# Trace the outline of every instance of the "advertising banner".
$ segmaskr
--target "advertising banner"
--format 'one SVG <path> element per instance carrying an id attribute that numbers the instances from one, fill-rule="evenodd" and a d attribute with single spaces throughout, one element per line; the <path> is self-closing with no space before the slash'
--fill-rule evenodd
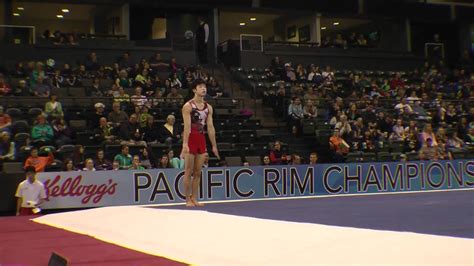
<path id="1" fill-rule="evenodd" d="M 453 160 L 451 161 L 427 161 L 400 163 L 365 163 L 302 165 L 211 168 L 203 169 L 199 197 L 203 201 L 251 199 L 348 194 L 419 191 L 470 188 L 474 187 L 474 160 Z M 105 206 L 159 204 L 183 202 L 185 197 L 183 183 L 184 171 L 180 169 L 152 169 L 148 170 L 95 171 L 91 172 L 47 172 L 38 174 L 38 179 L 44 183 L 49 197 L 42 207 L 46 209 L 95 207 Z"/>

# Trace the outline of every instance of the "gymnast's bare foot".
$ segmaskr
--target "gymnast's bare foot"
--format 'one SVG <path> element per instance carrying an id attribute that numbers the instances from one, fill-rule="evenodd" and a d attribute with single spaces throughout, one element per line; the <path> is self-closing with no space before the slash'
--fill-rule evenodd
<path id="1" fill-rule="evenodd" d="M 196 206 L 193 201 L 192 198 L 188 197 L 186 199 L 186 207 L 194 207 Z"/>
<path id="2" fill-rule="evenodd" d="M 193 205 L 193 206 L 200 207 L 204 206 L 204 204 L 197 201 L 199 200 L 196 199 L 191 197 L 191 201 Z"/>

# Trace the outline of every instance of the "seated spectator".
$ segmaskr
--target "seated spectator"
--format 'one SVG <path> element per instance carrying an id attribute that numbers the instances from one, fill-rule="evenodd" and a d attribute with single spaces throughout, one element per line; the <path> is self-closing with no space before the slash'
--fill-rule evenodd
<path id="1" fill-rule="evenodd" d="M 306 101 L 310 100 L 314 103 L 313 104 L 317 102 L 318 100 L 318 96 L 315 91 L 315 88 L 313 87 L 309 87 L 306 92 L 304 96 L 304 100 Z"/>
<path id="2" fill-rule="evenodd" d="M 105 155 L 104 150 L 100 149 L 96 151 L 96 157 L 94 161 L 95 163 L 95 169 L 99 171 L 104 170 L 111 170 L 112 168 L 112 163 L 108 160 L 105 157 Z"/>
<path id="3" fill-rule="evenodd" d="M 358 46 L 364 47 L 367 46 L 367 41 L 363 34 L 359 34 L 358 39 L 357 37 L 357 42 Z"/>
<path id="4" fill-rule="evenodd" d="M 335 129 L 338 129 L 341 136 L 344 138 L 348 137 L 351 133 L 352 129 L 350 124 L 349 123 L 345 114 L 343 114 L 340 116 L 339 123 L 338 121 L 335 125 Z"/>
<path id="5" fill-rule="evenodd" d="M 76 145 L 73 152 L 72 159 L 76 168 L 78 169 L 82 169 L 85 165 L 85 153 L 84 155 L 85 149 L 83 145 Z"/>
<path id="6" fill-rule="evenodd" d="M 29 87 L 27 86 L 27 82 L 24 80 L 20 80 L 18 84 L 18 87 L 16 87 L 13 93 L 14 96 L 31 96 L 31 92 Z"/>
<path id="7" fill-rule="evenodd" d="M 132 165 L 132 155 L 129 154 L 129 146 L 127 145 L 122 145 L 121 149 L 121 153 L 116 155 L 113 160 L 119 162 L 120 169 L 129 169 Z"/>
<path id="8" fill-rule="evenodd" d="M 94 163 L 93 159 L 89 158 L 88 157 L 85 161 L 85 167 L 81 170 L 84 171 L 96 171 L 95 166 L 94 168 Z"/>
<path id="9" fill-rule="evenodd" d="M 142 166 L 146 169 L 150 169 L 155 168 L 156 162 L 155 158 L 152 152 L 147 149 L 149 148 L 144 148 L 144 149 L 140 151 L 140 161 Z"/>
<path id="10" fill-rule="evenodd" d="M 44 111 L 50 121 L 51 120 L 61 118 L 65 115 L 64 114 L 61 103 L 57 101 L 57 97 L 58 98 L 56 94 L 51 94 L 50 97 L 50 101 L 46 102 Z"/>
<path id="11" fill-rule="evenodd" d="M 119 71 L 118 77 L 115 81 L 115 84 L 119 87 L 128 88 L 132 87 L 132 83 L 130 79 L 128 78 L 128 74 L 127 70 L 123 69 Z"/>
<path id="12" fill-rule="evenodd" d="M 12 120 L 10 116 L 8 114 L 4 113 L 4 109 L 3 106 L 0 106 L 0 132 L 10 132 L 11 130 L 11 124 Z"/>
<path id="13" fill-rule="evenodd" d="M 108 123 L 106 118 L 102 116 L 99 120 L 99 125 L 98 127 L 94 129 L 94 138 L 96 142 L 101 144 L 101 145 L 118 143 L 117 142 L 117 138 L 113 133 L 113 127 Z"/>
<path id="14" fill-rule="evenodd" d="M 90 128 L 93 129 L 99 127 L 99 122 L 102 117 L 106 117 L 105 110 L 105 106 L 103 103 L 99 102 L 94 104 L 95 112 L 87 117 L 87 121 Z"/>
<path id="15" fill-rule="evenodd" d="M 345 48 L 347 47 L 347 43 L 346 40 L 343 39 L 341 34 L 337 34 L 335 39 L 333 41 L 333 45 L 336 47 L 341 48 Z"/>
<path id="16" fill-rule="evenodd" d="M 288 108 L 288 112 L 289 120 L 292 132 L 295 136 L 301 132 L 301 121 L 304 117 L 304 113 L 300 98 L 296 97 L 294 97 L 292 102 L 289 106 Z"/>
<path id="17" fill-rule="evenodd" d="M 40 76 L 44 78 L 46 74 L 44 70 L 44 64 L 41 62 L 31 62 L 30 61 L 29 66 L 31 69 L 30 76 L 29 74 L 30 87 L 33 88 L 36 86 L 37 81 Z"/>
<path id="18" fill-rule="evenodd" d="M 269 156 L 271 163 L 271 164 L 276 165 L 286 164 L 286 155 L 281 149 L 281 142 L 279 141 L 275 141 L 273 148 L 270 152 Z"/>
<path id="19" fill-rule="evenodd" d="M 122 144 L 135 145 L 141 145 L 146 146 L 146 142 L 142 141 L 142 131 L 138 122 L 137 116 L 134 114 L 132 114 L 127 122 L 121 124 L 119 132 L 119 138 L 120 138 L 122 142 L 121 141 Z"/>
<path id="20" fill-rule="evenodd" d="M 271 161 L 269 156 L 267 155 L 265 155 L 262 160 L 262 164 L 263 166 L 267 166 L 271 165 Z"/>
<path id="21" fill-rule="evenodd" d="M 104 89 L 100 84 L 100 79 L 98 78 L 94 78 L 91 87 L 85 89 L 88 96 L 97 97 L 103 97 L 106 95 L 106 91 Z"/>
<path id="22" fill-rule="evenodd" d="M 296 73 L 296 79 L 301 82 L 306 81 L 306 75 L 307 77 L 306 69 L 301 65 L 303 64 L 298 64 L 296 70 L 295 75 Z"/>
<path id="23" fill-rule="evenodd" d="M 4 131 L 0 133 L 0 171 L 3 167 L 3 162 L 8 161 L 14 161 L 15 159 L 15 143 L 10 139 L 10 135 L 9 133 Z"/>
<path id="24" fill-rule="evenodd" d="M 433 129 L 431 124 L 427 123 L 425 125 L 420 137 L 423 145 L 427 140 L 427 139 L 431 139 L 432 143 L 432 146 L 436 147 L 438 146 L 438 142 L 436 140 L 435 133 L 434 135 Z"/>
<path id="25" fill-rule="evenodd" d="M 290 165 L 300 165 L 302 160 L 300 155 L 296 154 L 292 154 L 291 157 Z"/>
<path id="26" fill-rule="evenodd" d="M 126 93 L 123 87 L 119 87 L 119 92 L 118 96 L 114 96 L 114 102 L 117 102 L 122 104 L 126 104 L 130 102 L 130 96 L 127 94 Z"/>
<path id="27" fill-rule="evenodd" d="M 175 87 L 178 89 L 181 89 L 183 87 L 182 84 L 177 75 L 177 73 L 171 73 L 169 78 L 170 82 L 170 85 L 172 88 Z"/>
<path id="28" fill-rule="evenodd" d="M 413 113 L 413 110 L 409 104 L 407 104 L 407 100 L 406 98 L 402 98 L 400 103 L 398 103 L 395 107 L 395 109 L 399 115 L 409 115 Z"/>
<path id="29" fill-rule="evenodd" d="M 292 67 L 290 63 L 286 63 L 284 66 L 285 66 L 285 69 L 284 80 L 288 82 L 295 82 L 296 80 L 296 75 L 293 68 Z"/>
<path id="30" fill-rule="evenodd" d="M 131 102 L 132 102 L 134 106 L 142 108 L 143 107 L 149 104 L 147 100 L 146 96 L 142 95 L 142 88 L 140 87 L 136 87 L 135 89 L 135 93 L 132 97 L 131 95 Z"/>
<path id="31" fill-rule="evenodd" d="M 31 215 L 38 214 L 35 209 L 36 208 L 41 206 L 44 201 L 47 197 L 45 187 L 40 181 L 36 179 L 36 171 L 34 167 L 25 168 L 26 175 L 26 179 L 19 184 L 15 195 L 17 198 L 16 216 L 26 216 Z"/>
<path id="32" fill-rule="evenodd" d="M 142 128 L 143 134 L 143 140 L 147 142 L 148 143 L 156 143 L 160 141 L 161 140 L 160 133 L 161 129 L 154 122 L 154 117 L 150 115 L 147 119 L 145 126 Z"/>
<path id="33" fill-rule="evenodd" d="M 115 161 L 115 159 L 112 164 L 112 170 L 114 171 L 121 170 L 119 161 Z"/>
<path id="34" fill-rule="evenodd" d="M 69 172 L 72 171 L 77 171 L 76 167 L 74 165 L 73 161 L 70 159 L 65 159 L 63 163 L 64 167 L 63 165 L 63 171 Z"/>
<path id="35" fill-rule="evenodd" d="M 157 168 L 161 169 L 172 168 L 173 168 L 170 163 L 169 160 L 169 158 L 167 154 L 165 154 L 167 153 L 163 154 L 158 164 Z"/>
<path id="36" fill-rule="evenodd" d="M 149 112 L 149 108 L 146 106 L 141 107 L 143 108 L 137 107 L 134 108 L 138 109 L 136 108 L 140 109 L 140 114 L 139 112 L 138 120 L 140 124 L 140 127 L 145 127 L 150 116 L 151 118 L 152 116 Z"/>
<path id="37" fill-rule="evenodd" d="M 108 118 L 109 123 L 110 123 L 115 127 L 119 127 L 120 125 L 121 124 L 127 121 L 128 121 L 128 115 L 123 111 L 119 108 L 121 107 L 119 102 L 114 102 L 112 106 L 112 111 L 109 113 Z"/>
<path id="38" fill-rule="evenodd" d="M 217 80 L 213 78 L 214 79 L 211 79 L 210 83 L 207 87 L 207 94 L 214 99 L 219 98 L 224 96 L 224 93 L 222 89 L 217 82 Z"/>
<path id="39" fill-rule="evenodd" d="M 172 105 L 175 106 L 180 106 L 183 104 L 184 100 L 183 96 L 178 92 L 178 88 L 176 87 L 172 87 L 170 92 L 167 96 L 167 102 Z"/>
<path id="40" fill-rule="evenodd" d="M 161 137 L 161 142 L 170 145 L 174 143 L 176 143 L 181 140 L 181 129 L 177 128 L 179 127 L 175 125 L 176 120 L 175 116 L 171 114 L 167 116 L 166 123 L 162 126 L 159 134 Z"/>
<path id="41" fill-rule="evenodd" d="M 137 86 L 148 89 L 149 88 L 151 87 L 152 83 L 148 71 L 148 69 L 143 69 L 135 78 L 135 82 Z"/>
<path id="42" fill-rule="evenodd" d="M 325 83 L 330 82 L 328 83 L 333 83 L 335 80 L 335 75 L 331 67 L 330 66 L 326 66 L 325 70 L 322 73 L 322 77 Z"/>
<path id="43" fill-rule="evenodd" d="M 163 92 L 159 87 L 155 92 L 152 99 L 151 97 L 149 100 L 150 102 L 151 100 L 151 105 L 154 107 L 158 107 L 162 105 L 165 101 L 164 97 L 163 96 Z"/>
<path id="44" fill-rule="evenodd" d="M 318 156 L 316 152 L 312 152 L 310 155 L 309 160 L 309 164 L 312 165 L 316 165 L 318 160 Z"/>
<path id="45" fill-rule="evenodd" d="M 32 90 L 34 95 L 34 96 L 41 97 L 49 97 L 50 95 L 50 88 L 48 84 L 44 83 L 44 78 L 43 76 L 39 76 L 37 79 L 36 83 Z"/>
<path id="46" fill-rule="evenodd" d="M 38 156 L 38 149 L 36 148 L 32 148 L 30 152 L 30 155 L 26 160 L 24 164 L 24 168 L 26 169 L 31 166 L 35 168 L 36 172 L 44 172 L 45 168 L 50 165 L 54 163 L 54 157 L 52 152 L 51 152 L 48 148 L 44 150 L 49 153 L 47 157 Z"/>
<path id="47" fill-rule="evenodd" d="M 308 100 L 307 99 L 306 104 L 304 107 L 304 116 L 305 118 L 314 119 L 317 117 L 317 109 L 314 105 L 312 100 Z"/>
<path id="48" fill-rule="evenodd" d="M 474 126 L 471 126 L 469 129 L 469 130 L 465 137 L 465 142 L 471 144 L 473 144 L 474 142 Z"/>
<path id="49" fill-rule="evenodd" d="M 44 115 L 40 114 L 37 118 L 37 123 L 36 125 L 32 127 L 31 136 L 32 140 L 40 145 L 44 145 L 51 144 L 53 139 L 54 135 L 52 127 L 48 124 Z"/>
<path id="50" fill-rule="evenodd" d="M 160 53 L 156 52 L 154 56 L 149 59 L 149 63 L 154 72 L 162 71 L 168 68 L 170 66 L 162 60 L 161 55 Z"/>
<path id="51" fill-rule="evenodd" d="M 448 105 L 445 116 L 446 116 L 446 122 L 448 125 L 452 125 L 456 123 L 457 123 L 458 119 L 459 121 L 458 113 L 455 108 L 453 104 L 449 104 L 451 105 Z"/>
<path id="52" fill-rule="evenodd" d="M 176 57 L 172 57 L 170 60 L 169 68 L 171 72 L 178 72 L 180 69 L 180 67 L 177 62 Z"/>
<path id="53" fill-rule="evenodd" d="M 64 119 L 62 118 L 56 118 L 58 119 L 54 120 L 52 128 L 53 128 L 54 139 L 54 143 L 57 147 L 61 147 L 62 145 L 71 144 L 75 136 L 74 133 L 70 127 L 68 127 Z"/>
<path id="54" fill-rule="evenodd" d="M 10 95 L 12 91 L 11 87 L 6 81 L 4 75 L 0 73 L 0 96 L 6 96 Z"/>
<path id="55" fill-rule="evenodd" d="M 86 70 L 89 71 L 95 71 L 99 70 L 100 66 L 100 65 L 96 52 L 91 52 L 87 57 L 84 64 Z"/>
<path id="56" fill-rule="evenodd" d="M 66 83 L 66 79 L 61 75 L 61 71 L 60 69 L 56 69 L 54 72 L 54 74 L 51 78 L 51 86 L 55 88 L 64 88 Z"/>
<path id="57" fill-rule="evenodd" d="M 58 35 L 55 39 L 53 43 L 55 45 L 62 45 L 66 44 L 66 39 L 64 35 L 63 34 L 59 34 L 61 35 Z"/>
<path id="58" fill-rule="evenodd" d="M 428 137 L 424 143 L 423 143 L 422 147 L 419 152 L 419 160 L 438 160 L 440 155 L 437 147 L 433 145 L 433 139 L 429 138 Z"/>
<path id="59" fill-rule="evenodd" d="M 393 127 L 392 133 L 390 137 L 391 140 L 399 141 L 403 141 L 406 139 L 407 135 L 403 126 L 403 122 L 402 119 L 397 119 L 396 123 Z"/>
<path id="60" fill-rule="evenodd" d="M 121 69 L 125 69 L 128 71 L 130 71 L 133 67 L 134 69 L 135 64 L 130 57 L 130 53 L 128 52 L 124 52 L 122 56 L 118 59 L 117 63 L 118 63 Z"/>
<path id="61" fill-rule="evenodd" d="M 171 166 L 176 169 L 184 169 L 184 159 L 179 158 L 174 156 L 174 151 L 171 149 L 170 148 L 167 152 L 168 158 Z"/>
<path id="62" fill-rule="evenodd" d="M 68 34 L 67 37 L 67 44 L 70 45 L 74 45 L 72 46 L 79 45 L 79 43 L 78 43 L 76 38 L 74 34 Z"/>
<path id="63" fill-rule="evenodd" d="M 372 131 L 368 130 L 365 130 L 363 134 L 363 138 L 359 145 L 362 151 L 367 152 L 376 152 L 376 145 L 375 147 L 376 140 L 376 136 Z"/>
<path id="64" fill-rule="evenodd" d="M 72 74 L 66 78 L 65 85 L 67 87 L 77 87 L 81 85 L 80 80 L 77 75 L 73 73 L 74 74 Z"/>
<path id="65" fill-rule="evenodd" d="M 465 145 L 464 141 L 460 138 L 458 137 L 458 133 L 455 131 L 454 131 L 447 134 L 447 148 L 450 149 L 463 149 Z"/>
<path id="66" fill-rule="evenodd" d="M 349 151 L 349 147 L 350 147 L 343 138 L 342 138 L 338 129 L 335 129 L 332 136 L 331 136 L 329 140 L 329 144 L 330 148 L 333 153 L 334 161 L 337 162 L 342 162 L 344 161 L 344 157 Z"/>
<path id="67" fill-rule="evenodd" d="M 130 168 L 127 169 L 132 170 L 143 170 L 146 168 L 142 166 L 140 161 L 140 157 L 138 155 L 134 155 L 132 160 L 132 164 Z"/>

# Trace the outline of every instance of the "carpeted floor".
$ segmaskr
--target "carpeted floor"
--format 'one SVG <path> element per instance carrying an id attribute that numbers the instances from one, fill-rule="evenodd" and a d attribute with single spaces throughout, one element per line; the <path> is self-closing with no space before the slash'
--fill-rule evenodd
<path id="1" fill-rule="evenodd" d="M 24 217 L 4 217 L 0 219 L 0 265 L 14 265 L 43 266 L 47 265 L 52 252 L 54 251 L 68 258 L 70 265 L 89 265 L 112 266 L 137 266 L 160 265 L 184 265 L 184 264 L 160 257 L 149 255 L 104 242 L 85 235 L 77 234 L 53 227 L 35 223 Z"/>
<path id="2" fill-rule="evenodd" d="M 360 196 L 294 199 L 207 204 L 202 208 L 196 208 L 196 210 L 204 210 L 211 212 L 275 220 L 311 223 L 346 227 L 421 233 L 426 234 L 470 238 L 474 238 L 474 190 L 467 190 L 463 191 L 453 191 L 422 193 L 413 193 Z M 190 209 L 183 206 L 169 206 L 167 207 L 151 207 L 163 209 Z"/>

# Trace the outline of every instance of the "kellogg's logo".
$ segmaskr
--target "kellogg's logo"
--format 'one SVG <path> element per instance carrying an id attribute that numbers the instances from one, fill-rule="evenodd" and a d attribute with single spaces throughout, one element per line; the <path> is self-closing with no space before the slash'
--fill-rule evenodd
<path id="1" fill-rule="evenodd" d="M 87 204 L 92 198 L 92 203 L 99 203 L 106 194 L 111 195 L 115 194 L 116 190 L 117 183 L 113 182 L 110 178 L 107 183 L 102 185 L 92 184 L 85 185 L 81 184 L 82 178 L 82 174 L 74 178 L 70 177 L 65 180 L 62 184 L 58 184 L 61 179 L 61 175 L 57 175 L 53 180 L 47 179 L 44 183 L 47 193 L 48 197 L 47 201 L 51 197 L 65 197 L 69 196 L 76 197 L 83 197 L 81 201 L 83 204 Z"/>

